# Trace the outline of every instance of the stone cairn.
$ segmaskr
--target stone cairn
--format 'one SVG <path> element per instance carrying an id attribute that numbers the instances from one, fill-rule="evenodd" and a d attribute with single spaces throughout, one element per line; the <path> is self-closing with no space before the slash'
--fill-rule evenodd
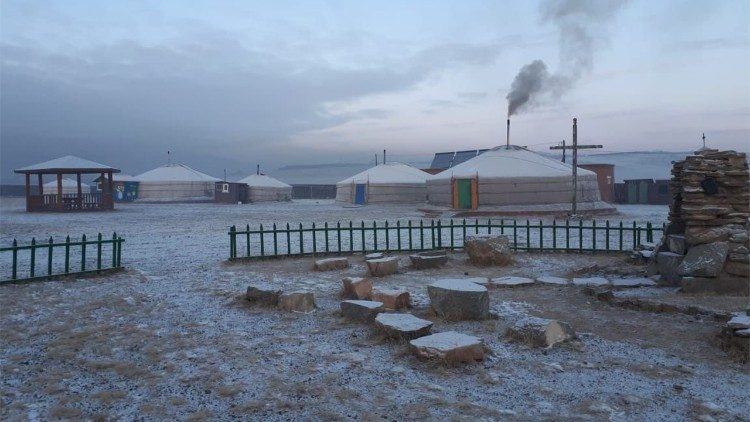
<path id="1" fill-rule="evenodd" d="M 656 251 L 656 270 L 668 284 L 681 285 L 684 292 L 706 292 L 748 295 L 750 271 L 750 257 L 748 229 L 748 218 L 750 214 L 750 184 L 746 154 L 733 151 L 702 150 L 673 165 L 670 192 L 673 198 L 670 208 L 669 221 L 664 238 Z"/>

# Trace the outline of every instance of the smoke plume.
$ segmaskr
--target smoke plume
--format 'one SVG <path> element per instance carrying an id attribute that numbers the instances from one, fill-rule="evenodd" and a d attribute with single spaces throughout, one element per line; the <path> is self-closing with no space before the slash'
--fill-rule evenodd
<path id="1" fill-rule="evenodd" d="M 547 0 L 541 3 L 540 11 L 542 23 L 551 23 L 557 27 L 559 38 L 559 68 L 557 73 L 550 74 L 545 63 L 541 60 L 536 60 L 522 67 L 514 79 L 508 96 L 508 117 L 533 106 L 543 97 L 557 99 L 571 88 L 584 74 L 591 71 L 598 42 L 607 43 L 606 26 L 615 16 L 628 0 Z"/>

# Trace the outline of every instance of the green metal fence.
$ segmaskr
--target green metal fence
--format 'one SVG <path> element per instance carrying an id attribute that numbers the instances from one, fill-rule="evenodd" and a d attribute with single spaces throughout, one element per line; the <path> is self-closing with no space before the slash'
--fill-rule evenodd
<path id="1" fill-rule="evenodd" d="M 419 251 L 438 249 L 462 249 L 464 237 L 468 234 L 506 234 L 512 239 L 511 243 L 513 250 L 526 251 L 611 252 L 632 250 L 644 241 L 653 242 L 655 232 L 663 232 L 663 226 L 655 227 L 651 222 L 639 226 L 635 221 L 628 225 L 620 221 L 615 223 L 591 221 L 538 222 L 510 220 L 452 220 L 402 221 L 376 223 L 354 222 L 304 226 L 300 224 L 292 226 L 288 223 L 282 226 L 274 224 L 269 228 L 262 225 L 253 231 L 248 224 L 244 231 L 234 226 L 230 227 L 230 260 L 254 258 L 357 253 Z"/>
<path id="2" fill-rule="evenodd" d="M 10 273 L 9 277 L 3 278 L 1 282 L 24 281 L 46 279 L 63 276 L 105 272 L 122 269 L 121 256 L 123 239 L 114 232 L 111 238 L 104 238 L 100 232 L 94 240 L 88 240 L 84 234 L 80 240 L 71 241 L 71 236 L 67 236 L 64 242 L 57 242 L 51 237 L 46 241 L 37 242 L 34 237 L 28 245 L 19 245 L 15 238 L 11 246 L 0 248 L 0 255 L 3 259 L 0 267 L 5 274 Z"/>

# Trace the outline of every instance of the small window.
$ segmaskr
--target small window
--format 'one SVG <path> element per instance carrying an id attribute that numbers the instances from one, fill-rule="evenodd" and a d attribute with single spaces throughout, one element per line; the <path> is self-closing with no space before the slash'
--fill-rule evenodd
<path id="1" fill-rule="evenodd" d="M 227 183 L 223 183 L 221 186 L 221 192 L 224 193 L 228 193 L 229 191 L 229 184 Z"/>

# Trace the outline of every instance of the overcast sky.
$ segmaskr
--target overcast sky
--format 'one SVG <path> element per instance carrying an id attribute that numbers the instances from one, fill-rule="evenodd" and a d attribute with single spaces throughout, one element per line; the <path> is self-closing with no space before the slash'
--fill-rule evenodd
<path id="1" fill-rule="evenodd" d="M 165 163 L 167 149 L 179 161 L 216 176 L 252 172 L 258 161 L 267 170 L 287 164 L 367 161 L 384 148 L 399 161 L 420 161 L 437 151 L 492 147 L 505 142 L 506 96 L 520 67 L 541 58 L 554 74 L 569 60 L 558 26 L 543 17 L 543 10 L 556 2 L 442 1 L 120 1 L 57 1 L 1 0 L 0 157 L 3 181 L 11 182 L 12 169 L 71 153 L 118 167 L 133 175 Z M 570 89 L 558 97 L 542 98 L 512 120 L 511 142 L 541 150 L 570 135 L 571 117 L 579 117 L 579 141 L 602 143 L 608 151 L 654 150 L 687 151 L 700 146 L 700 134 L 705 131 L 711 146 L 748 151 L 750 139 L 750 13 L 749 1 L 635 1 L 626 2 L 606 19 L 592 20 L 593 60 Z M 572 0 L 574 7 L 588 2 Z"/>

